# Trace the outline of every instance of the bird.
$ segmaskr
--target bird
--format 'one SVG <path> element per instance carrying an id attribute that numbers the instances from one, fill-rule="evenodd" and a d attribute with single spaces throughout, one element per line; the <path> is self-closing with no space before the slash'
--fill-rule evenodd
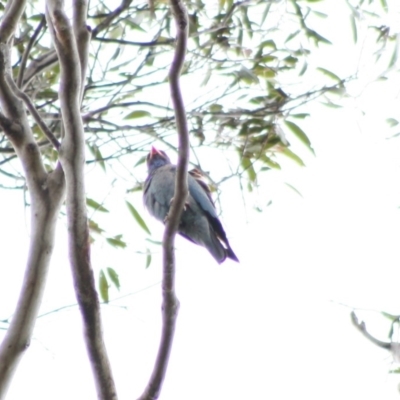
<path id="1" fill-rule="evenodd" d="M 179 234 L 195 244 L 205 247 L 219 264 L 223 262 L 228 258 L 239 262 L 230 245 L 222 225 L 218 217 L 209 187 L 202 179 L 203 175 L 197 168 L 188 172 L 188 194 L 178 228 Z M 175 188 L 176 165 L 173 165 L 165 152 L 157 149 L 153 146 L 147 157 L 148 176 L 145 181 L 143 195 L 144 204 L 150 214 L 158 220 L 165 223 L 174 196 Z"/>

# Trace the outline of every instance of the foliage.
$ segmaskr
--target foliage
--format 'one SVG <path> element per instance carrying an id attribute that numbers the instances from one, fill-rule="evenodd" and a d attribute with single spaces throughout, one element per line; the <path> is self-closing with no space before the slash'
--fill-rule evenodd
<path id="1" fill-rule="evenodd" d="M 325 68 L 319 68 L 325 75 L 325 82 L 310 88 L 295 84 L 305 73 L 316 73 L 308 64 L 308 58 L 314 47 L 329 45 L 329 40 L 312 28 L 316 20 L 328 17 L 318 11 L 319 1 L 243 1 L 221 0 L 210 5 L 200 1 L 188 2 L 190 18 L 190 39 L 183 79 L 193 150 L 202 146 L 216 146 L 233 151 L 240 158 L 241 172 L 246 171 L 250 186 L 257 184 L 252 170 L 280 168 L 275 154 L 292 157 L 284 133 L 285 125 L 312 151 L 307 135 L 292 120 L 297 117 L 295 108 L 322 95 L 327 97 L 344 88 L 348 77 L 340 77 Z M 96 163 L 105 170 L 111 161 L 127 163 L 127 156 L 137 164 L 142 163 L 150 144 L 158 140 L 171 149 L 176 149 L 174 118 L 167 87 L 167 71 L 174 45 L 174 30 L 167 2 L 157 1 L 152 5 L 124 0 L 117 8 L 111 1 L 91 2 L 88 19 L 92 30 L 89 67 L 82 109 L 86 135 L 86 144 L 89 151 L 88 164 Z M 43 118 L 58 138 L 62 135 L 57 89 L 60 70 L 55 53 L 50 43 L 42 2 L 36 1 L 28 3 L 14 47 L 14 75 L 18 84 L 32 99 Z M 1 183 L 3 187 L 21 187 L 23 179 L 12 148 L 3 137 L 0 146 Z M 31 122 L 49 169 L 54 168 L 58 155 L 36 124 Z M 354 29 L 356 29 L 356 7 L 365 5 L 364 0 L 350 7 Z M 388 36 L 381 30 L 377 34 L 382 40 Z"/>
<path id="2" fill-rule="evenodd" d="M 264 0 L 242 1 L 223 0 L 210 4 L 203 0 L 187 2 L 190 20 L 190 41 L 182 79 L 184 85 L 194 165 L 200 168 L 200 160 L 195 156 L 198 149 L 216 147 L 237 157 L 237 167 L 223 180 L 238 177 L 250 191 L 257 187 L 260 173 L 272 169 L 280 169 L 281 157 L 286 157 L 301 166 L 305 163 L 290 146 L 290 140 L 296 140 L 313 154 L 313 146 L 300 122 L 309 115 L 297 109 L 308 102 L 321 97 L 328 106 L 337 106 L 336 96 L 345 96 L 348 83 L 356 76 L 341 76 L 324 65 L 315 65 L 309 61 L 315 47 L 331 45 L 329 36 L 318 31 L 316 21 L 329 17 L 318 10 L 323 0 Z M 175 34 L 169 5 L 162 0 L 139 4 L 130 0 L 124 0 L 117 6 L 106 0 L 91 1 L 88 20 L 91 28 L 88 71 L 82 93 L 82 118 L 84 125 L 88 165 L 94 165 L 107 172 L 116 165 L 124 165 L 131 192 L 141 188 L 141 175 L 135 169 L 143 164 L 150 144 L 156 141 L 162 142 L 164 147 L 176 151 L 176 139 L 173 107 L 170 103 L 167 72 L 175 46 Z M 10 85 L 16 96 L 23 99 L 30 111 L 30 123 L 48 173 L 56 169 L 61 177 L 60 159 L 64 156 L 63 168 L 72 159 L 81 160 L 73 154 L 70 158 L 57 151 L 59 142 L 63 147 L 65 134 L 61 116 L 60 76 L 63 72 L 50 39 L 43 2 L 31 1 L 27 6 L 13 42 L 12 71 L 15 83 L 2 81 L 3 87 Z M 359 40 L 359 20 L 368 16 L 371 28 L 376 34 L 376 62 L 380 59 L 389 42 L 396 42 L 388 26 L 375 26 L 373 20 L 388 8 L 385 1 L 346 0 L 354 42 Z M 12 146 L 4 134 L 0 141 L 0 158 L 1 188 L 24 188 L 28 167 L 22 172 L 15 149 L 19 150 L 16 138 Z M 89 221 L 93 241 L 96 234 L 102 235 L 108 244 L 117 248 L 126 248 L 126 243 L 120 234 L 108 235 L 97 220 L 99 214 L 107 214 L 109 210 L 101 201 L 90 194 L 76 219 L 71 213 L 76 207 L 70 205 L 70 221 L 86 226 L 86 208 L 96 213 Z M 107 267 L 99 272 L 99 291 L 104 302 L 109 302 L 109 287 L 120 288 L 119 275 L 113 267 Z M 91 272 L 88 254 L 88 234 L 74 247 L 88 265 L 85 275 L 79 275 L 81 268 L 76 264 L 77 281 L 83 288 Z M 67 181 L 75 180 L 76 186 L 67 184 L 67 198 L 80 206 L 78 192 L 74 187 L 82 187 L 83 179 L 70 171 L 66 171 Z M 127 201 L 127 208 L 142 233 L 152 234 L 135 206 Z M 39 178 L 37 168 L 29 186 L 45 193 L 46 187 Z M 397 55 L 396 49 L 387 64 L 388 69 L 396 67 Z M 152 251 L 145 248 L 146 268 L 151 264 Z M 308 74 L 318 77 L 309 86 L 303 78 Z M 399 124 L 397 118 L 389 118 L 388 122 L 393 128 Z M 2 117 L 3 128 L 11 120 Z M 147 237 L 148 244 L 160 245 Z M 136 166 L 132 171 L 127 164 Z M 94 319 L 87 313 L 89 322 Z M 92 298 L 97 299 L 94 289 Z M 218 188 L 218 181 L 212 184 Z M 41 119 L 34 115 L 39 112 Z"/>
<path id="3" fill-rule="evenodd" d="M 300 124 L 308 115 L 297 111 L 298 106 L 322 96 L 327 106 L 335 105 L 333 97 L 344 94 L 349 77 L 340 77 L 323 66 L 310 66 L 308 60 L 315 47 L 330 45 L 329 38 L 317 32 L 312 26 L 328 16 L 318 11 L 322 1 L 243 1 L 221 0 L 210 5 L 199 0 L 187 3 L 190 20 L 189 46 L 182 78 L 194 163 L 201 166 L 195 150 L 204 147 L 218 147 L 238 157 L 238 167 L 225 180 L 235 176 L 246 181 L 240 184 L 250 190 L 257 186 L 259 172 L 280 168 L 280 157 L 286 157 L 303 166 L 303 160 L 291 150 L 287 134 L 313 152 L 312 145 Z M 83 95 L 82 116 L 86 133 L 87 165 L 97 165 L 105 172 L 114 165 L 126 165 L 131 192 L 141 188 L 141 178 L 127 164 L 137 166 L 143 163 L 150 144 L 159 141 L 165 147 L 176 151 L 174 116 L 169 94 L 167 70 L 172 56 L 175 35 L 168 2 L 140 3 L 124 0 L 118 6 L 107 0 L 91 2 L 88 19 L 92 32 L 88 72 Z M 15 39 L 13 73 L 18 86 L 29 96 L 51 131 L 59 138 L 63 136 L 58 95 L 60 69 L 55 52 L 51 45 L 42 2 L 34 1 L 28 4 L 22 19 L 18 35 Z M 24 177 L 12 147 L 3 136 L 0 142 L 0 186 L 6 188 L 24 188 Z M 48 169 L 52 171 L 58 160 L 58 155 L 36 122 L 32 121 L 33 130 Z M 353 3 L 348 2 L 354 39 L 357 40 L 357 21 L 366 14 L 373 20 L 377 7 L 361 0 Z M 132 205 L 127 206 L 138 224 L 148 233 L 144 221 Z M 380 27 L 376 32 L 378 42 L 382 43 L 390 39 L 387 29 Z M 301 81 L 307 74 L 318 74 L 314 86 L 305 86 Z M 98 211 L 107 211 L 95 199 L 89 199 L 87 205 Z M 124 247 L 120 236 L 106 239 L 113 246 Z M 91 221 L 92 233 L 105 234 L 97 222 Z M 218 189 L 218 181 L 212 184 Z M 386 8 L 384 1 L 379 7 Z"/>

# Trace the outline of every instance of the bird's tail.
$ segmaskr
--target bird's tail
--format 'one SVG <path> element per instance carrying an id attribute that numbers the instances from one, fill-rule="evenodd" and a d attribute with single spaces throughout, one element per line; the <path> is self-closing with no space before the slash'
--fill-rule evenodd
<path id="1" fill-rule="evenodd" d="M 231 259 L 237 262 L 239 262 L 239 260 L 229 245 L 228 248 L 226 250 L 226 257 Z"/>
<path id="2" fill-rule="evenodd" d="M 212 232 L 210 236 L 211 241 L 205 245 L 209 251 L 219 264 L 225 261 L 226 258 L 229 258 L 239 263 L 239 260 L 231 248 L 229 242 L 225 241 L 226 247 L 224 247 L 218 237 Z"/>

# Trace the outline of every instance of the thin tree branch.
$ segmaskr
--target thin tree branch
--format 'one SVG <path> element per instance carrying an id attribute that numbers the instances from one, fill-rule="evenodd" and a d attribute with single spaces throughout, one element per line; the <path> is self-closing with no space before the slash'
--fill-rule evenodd
<path id="1" fill-rule="evenodd" d="M 57 62 L 57 55 L 55 51 L 51 50 L 39 58 L 35 60 L 31 61 L 24 75 L 24 78 L 21 85 L 24 90 L 35 76 L 40 72 L 51 66 Z"/>
<path id="2" fill-rule="evenodd" d="M 32 61 L 26 71 L 25 76 L 21 84 L 24 89 L 34 77 L 41 71 L 49 67 L 58 61 L 57 55 L 55 51 L 51 50 L 39 59 Z M 122 0 L 121 4 L 102 21 L 91 33 L 91 37 L 94 38 L 103 30 L 109 26 L 115 18 L 128 8 L 132 2 L 132 0 Z M 86 39 L 86 32 L 81 31 L 83 24 L 79 21 L 82 21 L 80 17 L 82 9 L 87 8 L 87 0 L 77 0 L 74 4 L 74 12 L 78 15 L 73 20 L 78 22 L 75 29 L 78 29 L 84 40 L 79 46 L 82 49 L 89 44 L 90 37 Z M 82 58 L 82 66 L 86 63 L 87 65 L 87 59 Z M 86 26 L 87 33 L 90 33 L 90 28 Z M 80 56 L 83 55 L 81 50 L 79 50 Z M 86 13 L 85 16 L 85 25 L 86 23 Z"/>
<path id="3" fill-rule="evenodd" d="M 9 42 L 10 38 L 14 35 L 17 25 L 23 12 L 25 8 L 26 0 L 15 0 L 11 1 L 8 1 L 6 5 L 2 20 L 0 26 L 0 42 L 5 43 Z"/>
<path id="4" fill-rule="evenodd" d="M 25 70 L 28 58 L 33 45 L 35 42 L 42 29 L 45 26 L 46 22 L 45 17 L 46 16 L 42 15 L 41 21 L 35 30 L 29 41 L 22 58 L 17 80 L 17 84 L 18 88 L 21 88 L 22 83 Z"/>
<path id="5" fill-rule="evenodd" d="M 390 342 L 384 342 L 378 339 L 373 336 L 367 331 L 366 326 L 364 321 L 359 322 L 359 321 L 354 311 L 352 312 L 351 313 L 351 319 L 354 326 L 371 342 L 379 347 L 383 348 L 390 351 L 392 346 Z"/>
<path id="6" fill-rule="evenodd" d="M 149 383 L 139 400 L 153 400 L 159 397 L 165 377 L 171 352 L 179 306 L 175 291 L 175 259 L 174 242 L 181 215 L 188 193 L 187 173 L 189 158 L 189 139 L 187 123 L 183 99 L 180 88 L 179 79 L 186 53 L 188 30 L 188 19 L 186 9 L 182 1 L 178 0 L 171 0 L 171 6 L 176 24 L 177 34 L 177 40 L 174 57 L 169 74 L 171 95 L 174 108 L 179 144 L 179 149 L 174 198 L 169 212 L 163 238 L 163 271 L 162 292 L 163 298 L 162 313 L 163 323 L 160 343 L 155 365 Z"/>
<path id="7" fill-rule="evenodd" d="M 76 38 L 63 8 L 61 0 L 47 0 L 46 16 L 60 64 L 61 70 L 59 94 L 65 133 L 60 152 L 60 160 L 65 172 L 67 188 L 66 206 L 69 235 L 69 255 L 76 294 L 82 316 L 84 329 L 84 337 L 93 372 L 98 398 L 104 400 L 111 400 L 118 399 L 110 365 L 103 338 L 99 299 L 96 290 L 90 258 L 90 245 L 85 193 L 84 169 L 85 155 L 84 131 L 80 114 L 81 89 L 82 85 L 82 67 Z M 83 24 L 84 20 L 75 19 L 75 25 Z M 85 7 L 80 3 L 74 12 Z"/>
<path id="8" fill-rule="evenodd" d="M 164 45 L 171 45 L 174 43 L 174 39 L 165 39 L 159 40 L 157 39 L 152 41 L 146 42 L 141 42 L 131 41 L 120 39 L 105 38 L 101 37 L 97 37 L 93 39 L 95 41 L 107 43 L 113 43 L 122 45 L 126 45 L 144 47 L 152 47 Z"/>
<path id="9" fill-rule="evenodd" d="M 132 102 L 112 103 L 107 105 L 103 107 L 97 109 L 91 110 L 82 116 L 83 120 L 86 121 L 90 120 L 94 115 L 103 113 L 113 108 L 126 108 L 134 106 L 138 106 L 142 105 L 160 109 L 166 111 L 171 111 L 171 108 L 153 103 L 140 101 L 141 102 Z"/>
<path id="10" fill-rule="evenodd" d="M 36 109 L 29 96 L 25 93 L 20 90 L 14 82 L 13 79 L 9 79 L 8 82 L 15 95 L 23 101 L 27 107 L 29 111 L 44 134 L 52 144 L 57 151 L 60 147 L 60 143 L 53 133 L 46 124 Z"/>
<path id="11" fill-rule="evenodd" d="M 129 8 L 129 7 L 133 0 L 122 0 L 121 4 L 111 13 L 107 15 L 107 16 L 93 31 L 91 36 L 95 37 L 99 34 L 98 33 L 105 29 L 110 25 L 112 21 L 124 11 Z"/>
<path id="12" fill-rule="evenodd" d="M 6 8 L 6 12 L 0 28 L 0 106 L 2 110 L 0 117 L 0 124 L 15 149 L 23 167 L 31 199 L 31 226 L 29 251 L 24 278 L 16 309 L 6 334 L 0 348 L 0 399 L 4 399 L 14 373 L 24 352 L 29 346 L 38 311 L 42 298 L 49 264 L 53 249 L 57 216 L 64 197 L 64 185 L 63 172 L 61 168 L 57 168 L 53 173 L 47 174 L 44 167 L 38 145 L 35 141 L 22 103 L 17 97 L 9 85 L 12 79 L 11 64 L 11 40 L 25 5 L 24 1 L 8 1 Z"/>

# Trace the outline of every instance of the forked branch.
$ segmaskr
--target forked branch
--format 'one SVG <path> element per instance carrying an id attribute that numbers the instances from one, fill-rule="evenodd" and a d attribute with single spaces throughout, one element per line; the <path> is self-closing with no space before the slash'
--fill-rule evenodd
<path id="1" fill-rule="evenodd" d="M 84 132 L 80 110 L 81 96 L 85 71 L 86 57 L 83 53 L 87 47 L 78 45 L 77 41 L 82 40 L 88 43 L 90 34 L 86 26 L 87 2 L 83 0 L 74 0 L 74 14 L 73 29 L 67 16 L 64 11 L 62 0 L 47 0 L 46 16 L 58 57 L 61 69 L 59 95 L 63 123 L 65 132 L 60 151 L 60 161 L 65 172 L 66 182 L 66 203 L 69 238 L 69 256 L 76 295 L 83 321 L 85 342 L 92 368 L 99 400 L 112 400 L 117 399 L 116 390 L 103 338 L 99 299 L 96 290 L 90 256 L 89 232 L 86 205 L 84 176 L 85 154 Z"/>
<path id="2" fill-rule="evenodd" d="M 58 167 L 54 172 L 47 173 L 44 167 L 38 145 L 35 140 L 22 103 L 12 88 L 14 84 L 11 69 L 11 38 L 14 34 L 26 3 L 20 0 L 9 0 L 0 27 L 0 107 L 3 111 L 0 115 L 0 124 L 13 147 L 21 162 L 24 172 L 29 191 L 31 203 L 30 209 L 31 217 L 29 253 L 22 286 L 17 305 L 9 327 L 0 348 L 0 399 L 4 398 L 20 359 L 29 346 L 38 311 L 44 290 L 48 268 L 54 244 L 55 230 L 58 212 L 64 198 L 64 177 L 62 169 Z"/>

